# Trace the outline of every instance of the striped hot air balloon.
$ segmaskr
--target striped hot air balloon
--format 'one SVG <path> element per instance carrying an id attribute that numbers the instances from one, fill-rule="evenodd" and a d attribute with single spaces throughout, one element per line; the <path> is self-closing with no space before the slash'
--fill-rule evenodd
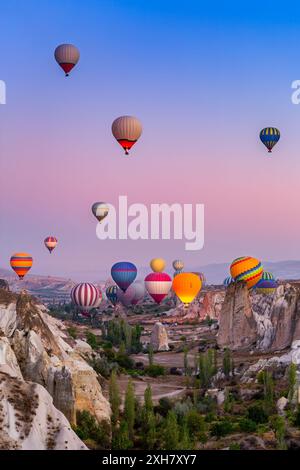
<path id="1" fill-rule="evenodd" d="M 173 290 L 179 299 L 187 306 L 192 302 L 199 292 L 201 290 L 202 284 L 200 277 L 196 274 L 192 273 L 180 273 L 174 277 L 172 286 Z"/>
<path id="2" fill-rule="evenodd" d="M 79 61 L 80 53 L 77 47 L 71 44 L 61 44 L 56 48 L 54 53 L 55 59 L 65 73 L 65 76 L 68 76 L 70 72 L 78 62 Z"/>
<path id="3" fill-rule="evenodd" d="M 72 289 L 70 295 L 72 300 L 74 304 L 78 306 L 80 310 L 83 315 L 87 315 L 89 311 L 93 308 L 97 308 L 101 302 L 102 296 L 101 291 L 94 285 L 90 283 L 79 283 Z"/>
<path id="4" fill-rule="evenodd" d="M 26 253 L 16 253 L 11 256 L 10 260 L 10 264 L 12 268 L 16 273 L 18 275 L 19 279 L 23 279 L 24 277 L 31 268 L 33 263 L 33 259 L 31 255 Z"/>
<path id="5" fill-rule="evenodd" d="M 114 281 L 118 286 L 123 291 L 125 292 L 126 290 L 135 279 L 137 275 L 137 269 L 135 265 L 133 263 L 129 262 L 117 262 L 112 266 L 111 271 L 111 275 Z"/>
<path id="6" fill-rule="evenodd" d="M 129 151 L 132 147 L 138 140 L 142 133 L 142 126 L 139 120 L 132 116 L 121 116 L 114 120 L 112 124 L 112 133 L 115 138 L 123 148 L 125 150 L 125 154 L 128 155 Z"/>
<path id="7" fill-rule="evenodd" d="M 272 273 L 267 272 L 263 272 L 262 277 L 254 287 L 254 291 L 261 294 L 268 295 L 273 294 L 275 291 L 277 287 L 277 283 Z"/>
<path id="8" fill-rule="evenodd" d="M 223 284 L 226 288 L 227 287 L 232 283 L 235 281 L 234 280 L 231 276 L 229 276 L 225 278 L 223 282 Z"/>
<path id="9" fill-rule="evenodd" d="M 165 297 L 166 297 L 170 290 L 172 285 L 172 280 L 168 274 L 159 272 L 155 272 L 147 275 L 144 280 L 146 289 L 150 295 L 157 304 L 160 304 Z"/>
<path id="10" fill-rule="evenodd" d="M 50 237 L 45 238 L 44 243 L 47 249 L 49 250 L 50 254 L 54 249 L 56 246 L 58 242 L 57 238 L 52 236 L 48 236 Z"/>
<path id="11" fill-rule="evenodd" d="M 234 279 L 237 282 L 241 281 L 245 281 L 247 285 L 248 289 L 250 289 L 255 286 L 262 276 L 263 270 L 261 263 L 257 258 L 246 256 L 235 259 L 230 266 L 230 271 L 231 275 Z"/>
<path id="12" fill-rule="evenodd" d="M 118 287 L 114 285 L 113 286 L 109 286 L 106 290 L 106 295 L 109 301 L 115 306 L 117 304 L 118 298 L 118 294 L 117 296 L 118 291 Z"/>
<path id="13" fill-rule="evenodd" d="M 267 148 L 269 153 L 271 153 L 273 148 L 279 140 L 280 138 L 280 131 L 276 128 L 272 127 L 268 127 L 263 129 L 262 129 L 260 133 L 260 139 L 262 142 L 266 147 Z"/>
<path id="14" fill-rule="evenodd" d="M 107 216 L 109 212 L 109 208 L 107 204 L 104 202 L 95 202 L 92 206 L 92 212 L 99 222 L 103 222 L 101 221 Z"/>

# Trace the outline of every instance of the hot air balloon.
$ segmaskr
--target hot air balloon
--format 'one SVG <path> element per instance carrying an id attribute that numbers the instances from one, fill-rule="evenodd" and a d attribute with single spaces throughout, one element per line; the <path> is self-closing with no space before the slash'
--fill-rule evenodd
<path id="1" fill-rule="evenodd" d="M 71 44 L 61 44 L 56 48 L 54 53 L 55 59 L 60 66 L 64 71 L 65 72 L 65 76 L 68 76 L 70 72 L 77 63 L 79 60 L 80 55 L 79 51 L 77 47 Z"/>
<path id="2" fill-rule="evenodd" d="M 101 291 L 94 285 L 90 283 L 79 283 L 72 289 L 70 295 L 72 300 L 74 304 L 78 306 L 80 310 L 83 315 L 87 316 L 89 311 L 94 308 L 98 307 L 101 301 L 102 297 Z"/>
<path id="3" fill-rule="evenodd" d="M 118 299 L 125 307 L 128 307 L 133 304 L 132 303 L 135 295 L 135 291 L 134 284 L 131 284 L 126 290 L 124 293 L 122 290 L 118 289 L 117 293 Z"/>
<path id="4" fill-rule="evenodd" d="M 155 258 L 151 260 L 150 265 L 150 266 L 154 273 L 155 272 L 162 272 L 164 269 L 166 265 L 166 263 L 164 259 L 160 258 Z"/>
<path id="5" fill-rule="evenodd" d="M 100 222 L 108 215 L 109 209 L 108 205 L 104 202 L 95 202 L 92 206 L 92 211 L 94 215 L 97 219 Z"/>
<path id="6" fill-rule="evenodd" d="M 174 277 L 172 286 L 173 290 L 179 299 L 187 306 L 192 302 L 199 292 L 201 290 L 202 284 L 201 280 L 199 276 L 193 273 L 179 273 Z"/>
<path id="7" fill-rule="evenodd" d="M 183 270 L 184 266 L 184 262 L 180 260 L 174 260 L 172 264 L 173 264 L 173 267 L 175 271 L 180 272 Z"/>
<path id="8" fill-rule="evenodd" d="M 16 273 L 18 275 L 19 279 L 23 279 L 24 277 L 31 268 L 33 263 L 33 259 L 32 256 L 26 253 L 16 253 L 11 256 L 10 260 L 10 264 L 12 268 Z"/>
<path id="9" fill-rule="evenodd" d="M 227 287 L 232 283 L 235 281 L 234 280 L 231 276 L 229 276 L 225 278 L 223 282 L 223 284 L 226 288 Z"/>
<path id="10" fill-rule="evenodd" d="M 168 274 L 159 272 L 155 272 L 147 275 L 144 280 L 146 289 L 150 295 L 157 304 L 160 304 L 162 300 L 166 297 L 170 290 L 172 285 L 172 280 Z"/>
<path id="11" fill-rule="evenodd" d="M 132 147 L 138 140 L 142 133 L 142 126 L 139 120 L 132 116 L 121 116 L 114 120 L 112 124 L 112 133 L 115 138 L 123 148 L 125 150 L 125 154 L 128 155 L 129 151 Z"/>
<path id="12" fill-rule="evenodd" d="M 49 251 L 51 255 L 51 253 L 57 245 L 58 241 L 56 238 L 57 237 L 49 236 L 49 237 L 45 238 L 44 243 L 46 247 Z"/>
<path id="13" fill-rule="evenodd" d="M 117 262 L 112 266 L 111 271 L 111 275 L 114 281 L 118 286 L 121 289 L 125 292 L 126 290 L 135 279 L 137 275 L 137 269 L 135 265 L 133 263 L 129 262 Z"/>
<path id="14" fill-rule="evenodd" d="M 117 303 L 118 299 L 118 294 L 117 296 L 118 291 L 118 287 L 114 285 L 113 286 L 109 286 L 106 290 L 106 295 L 108 299 L 112 304 L 114 307 Z"/>
<path id="15" fill-rule="evenodd" d="M 260 139 L 264 145 L 265 145 L 268 150 L 269 153 L 271 153 L 273 148 L 279 140 L 280 138 L 280 131 L 277 129 L 273 127 L 268 127 L 263 129 L 262 129 L 260 133 Z"/>
<path id="16" fill-rule="evenodd" d="M 131 305 L 135 305 L 139 302 L 144 299 L 145 293 L 145 286 L 143 282 L 139 281 L 132 283 L 132 286 L 134 286 L 134 296 L 131 303 L 133 304 Z"/>
<path id="17" fill-rule="evenodd" d="M 241 281 L 245 281 L 249 290 L 262 278 L 263 268 L 260 261 L 255 258 L 251 257 L 241 257 L 236 259 L 232 263 L 230 267 L 230 271 L 231 275 L 234 279 L 237 282 Z"/>
<path id="18" fill-rule="evenodd" d="M 272 273 L 267 272 L 263 272 L 262 277 L 254 287 L 254 291 L 260 294 L 268 295 L 272 294 L 276 291 L 277 285 L 277 283 Z"/>
<path id="19" fill-rule="evenodd" d="M 194 272 L 192 273 L 198 275 L 202 283 L 202 286 L 206 284 L 206 278 L 203 272 Z"/>

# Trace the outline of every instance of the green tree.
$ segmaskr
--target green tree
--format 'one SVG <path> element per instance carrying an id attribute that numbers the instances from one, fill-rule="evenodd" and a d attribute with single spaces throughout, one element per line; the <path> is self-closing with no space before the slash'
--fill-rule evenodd
<path id="1" fill-rule="evenodd" d="M 122 420 L 118 429 L 115 430 L 112 441 L 112 449 L 115 450 L 125 450 L 130 449 L 133 445 L 131 439 L 130 441 L 129 435 L 128 426 L 126 421 Z"/>
<path id="2" fill-rule="evenodd" d="M 192 450 L 194 446 L 193 445 L 190 437 L 190 433 L 186 422 L 185 419 L 183 423 L 182 429 L 178 450 Z"/>
<path id="3" fill-rule="evenodd" d="M 120 410 L 119 412 L 119 410 L 121 402 L 120 398 L 119 387 L 117 381 L 117 376 L 115 371 L 112 371 L 112 372 L 109 383 L 109 399 L 111 407 L 112 413 L 111 420 L 113 427 L 117 424 L 119 417 Z"/>
<path id="4" fill-rule="evenodd" d="M 156 424 L 155 417 L 153 412 L 149 412 L 147 415 L 145 426 L 145 439 L 146 449 L 148 450 L 152 450 L 155 448 L 156 440 Z"/>
<path id="5" fill-rule="evenodd" d="M 129 435 L 132 440 L 134 432 L 135 416 L 135 398 L 133 382 L 130 379 L 127 386 L 125 397 L 124 410 L 124 417 L 126 420 L 128 427 Z"/>
<path id="6" fill-rule="evenodd" d="M 291 363 L 288 370 L 288 399 L 290 404 L 292 404 L 294 400 L 295 396 L 297 381 L 297 368 L 296 364 L 292 363 Z"/>
<path id="7" fill-rule="evenodd" d="M 167 417 L 165 418 L 163 438 L 163 448 L 166 450 L 177 450 L 179 446 L 179 429 L 175 412 L 172 409 L 170 412 L 169 410 Z"/>
<path id="8" fill-rule="evenodd" d="M 153 347 L 151 343 L 150 343 L 148 347 L 148 356 L 149 366 L 153 366 L 154 362 L 154 357 L 153 359 L 154 354 Z"/>
<path id="9" fill-rule="evenodd" d="M 153 413 L 153 407 L 152 390 L 151 385 L 148 385 L 145 390 L 144 395 L 144 408 L 147 413 Z"/>
<path id="10" fill-rule="evenodd" d="M 272 373 L 266 370 L 264 370 L 262 376 L 264 388 L 264 403 L 266 412 L 269 413 L 271 412 L 274 405 L 274 384 L 272 376 Z"/>
<path id="11" fill-rule="evenodd" d="M 278 415 L 271 418 L 271 425 L 275 432 L 276 437 L 277 441 L 277 446 L 278 450 L 286 450 L 287 446 L 285 441 L 286 427 L 285 421 L 283 417 Z"/>
<path id="12" fill-rule="evenodd" d="M 200 384 L 203 389 L 207 389 L 210 386 L 211 380 L 214 374 L 214 354 L 212 350 L 208 350 L 207 353 L 204 353 L 200 354 L 199 361 L 199 374 Z"/>

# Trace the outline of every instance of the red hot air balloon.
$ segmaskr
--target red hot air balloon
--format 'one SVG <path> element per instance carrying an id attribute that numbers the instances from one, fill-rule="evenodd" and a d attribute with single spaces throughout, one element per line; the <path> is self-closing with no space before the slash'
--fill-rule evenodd
<path id="1" fill-rule="evenodd" d="M 91 309 L 98 307 L 102 298 L 101 291 L 94 285 L 90 283 L 80 283 L 75 286 L 71 291 L 71 298 L 75 305 L 79 307 L 82 314 L 86 316 Z"/>
<path id="2" fill-rule="evenodd" d="M 56 48 L 54 53 L 55 59 L 60 66 L 64 71 L 65 72 L 65 76 L 68 76 L 70 72 L 74 67 L 77 63 L 79 61 L 80 53 L 77 47 L 71 44 L 61 44 Z"/>
<path id="3" fill-rule="evenodd" d="M 145 286 L 148 292 L 155 302 L 158 304 L 166 297 L 170 290 L 172 285 L 172 280 L 168 274 L 158 272 L 154 272 L 146 276 L 145 281 Z"/>
<path id="4" fill-rule="evenodd" d="M 142 126 L 139 120 L 132 116 L 122 116 L 114 120 L 112 124 L 112 133 L 115 138 L 123 148 L 125 151 L 125 155 L 129 155 L 129 151 L 132 147 L 138 140 L 142 133 Z"/>
<path id="5" fill-rule="evenodd" d="M 44 243 L 46 247 L 49 251 L 51 255 L 51 253 L 57 245 L 58 241 L 56 238 L 57 237 L 49 236 L 44 241 Z"/>

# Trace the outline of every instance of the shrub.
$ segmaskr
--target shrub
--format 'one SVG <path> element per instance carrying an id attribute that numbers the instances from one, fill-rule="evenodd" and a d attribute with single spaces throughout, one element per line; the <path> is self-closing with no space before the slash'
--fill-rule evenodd
<path id="1" fill-rule="evenodd" d="M 74 429 L 79 438 L 83 440 L 92 447 L 94 448 L 93 443 L 96 443 L 96 448 L 100 450 L 110 449 L 110 437 L 111 431 L 109 423 L 106 421 L 101 422 L 103 423 L 98 424 L 95 418 L 87 411 L 78 411 L 77 414 L 77 425 Z"/>
<path id="2" fill-rule="evenodd" d="M 239 427 L 242 432 L 251 433 L 252 433 L 256 432 L 257 426 L 257 424 L 252 420 L 246 417 L 244 418 L 242 418 L 239 423 Z"/>
<path id="3" fill-rule="evenodd" d="M 168 398 L 166 397 L 164 397 L 159 400 L 159 404 L 156 410 L 159 414 L 165 417 L 168 413 L 173 407 L 172 401 Z"/>
<path id="4" fill-rule="evenodd" d="M 98 349 L 99 345 L 98 338 L 92 332 L 88 331 L 87 330 L 86 337 L 87 343 L 90 345 L 93 350 L 94 350 Z"/>
<path id="5" fill-rule="evenodd" d="M 77 328 L 73 326 L 72 326 L 68 328 L 67 331 L 70 336 L 74 339 L 78 338 L 77 337 Z"/>
<path id="6" fill-rule="evenodd" d="M 197 437 L 206 430 L 206 426 L 204 418 L 198 413 L 196 409 L 191 409 L 186 415 L 185 420 L 186 418 L 186 421 L 187 427 L 191 436 L 195 436 Z"/>
<path id="7" fill-rule="evenodd" d="M 217 438 L 223 437 L 233 432 L 234 430 L 233 424 L 227 419 L 226 418 L 222 420 L 214 423 L 213 423 L 210 431 L 212 436 L 214 436 L 219 437 Z"/>
<path id="8" fill-rule="evenodd" d="M 145 369 L 145 374 L 151 377 L 156 377 L 160 376 L 165 375 L 166 372 L 164 367 L 158 364 L 154 364 L 147 366 Z"/>
<path id="9" fill-rule="evenodd" d="M 268 417 L 262 405 L 258 404 L 256 404 L 251 406 L 250 406 L 247 411 L 247 417 L 251 420 L 258 424 L 266 423 L 268 421 Z"/>
<path id="10" fill-rule="evenodd" d="M 116 356 L 116 361 L 119 365 L 121 367 L 125 369 L 134 369 L 134 365 L 135 365 L 134 361 L 125 353 L 118 353 Z"/>

